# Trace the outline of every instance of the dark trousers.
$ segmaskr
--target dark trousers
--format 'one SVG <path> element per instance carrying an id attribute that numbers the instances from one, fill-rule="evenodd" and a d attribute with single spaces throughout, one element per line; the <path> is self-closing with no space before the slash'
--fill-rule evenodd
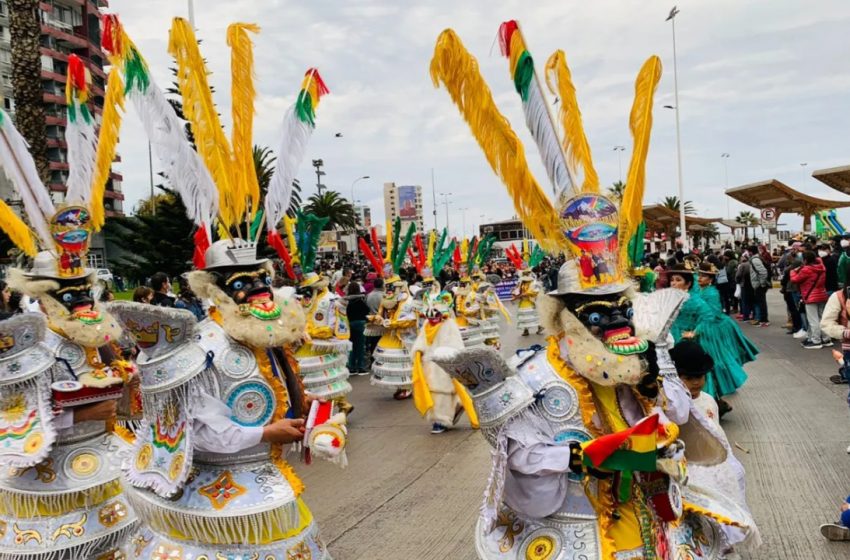
<path id="1" fill-rule="evenodd" d="M 374 352 L 376 348 L 381 337 L 379 336 L 365 336 L 366 344 L 366 359 L 367 363 L 371 364 L 373 357 Z"/>
<path id="2" fill-rule="evenodd" d="M 719 291 L 723 312 L 728 314 L 732 308 L 732 301 L 734 293 L 734 284 L 728 282 L 716 284 Z"/>
<path id="3" fill-rule="evenodd" d="M 797 300 L 794 296 L 794 292 L 784 292 L 784 298 L 789 317 L 790 316 L 792 325 L 791 330 L 795 333 L 804 328 L 801 315 L 797 307 Z"/>
<path id="4" fill-rule="evenodd" d="M 766 295 L 768 288 L 766 287 L 759 287 L 754 289 L 753 310 L 753 318 L 761 322 L 768 322 L 768 313 Z"/>
<path id="5" fill-rule="evenodd" d="M 746 286 L 742 286 L 740 302 L 740 312 L 744 320 L 748 320 L 753 318 L 754 291 Z"/>
<path id="6" fill-rule="evenodd" d="M 348 361 L 348 368 L 350 372 L 358 372 L 365 371 L 366 367 L 365 357 L 366 341 L 364 334 L 366 322 L 365 320 L 350 321 L 351 338 L 352 348 Z"/>

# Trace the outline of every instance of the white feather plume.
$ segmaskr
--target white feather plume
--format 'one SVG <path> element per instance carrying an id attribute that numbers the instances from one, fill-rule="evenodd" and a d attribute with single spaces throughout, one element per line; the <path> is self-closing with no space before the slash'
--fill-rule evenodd
<path id="1" fill-rule="evenodd" d="M 218 211 L 218 193 L 210 174 L 197 152 L 191 146 L 185 134 L 184 123 L 179 118 L 161 90 L 152 80 L 144 91 L 133 89 L 128 94 L 144 126 L 153 151 L 157 156 L 170 185 L 179 193 L 186 208 L 189 218 L 197 225 L 209 228 Z"/>
<path id="2" fill-rule="evenodd" d="M 45 248 L 52 247 L 52 238 L 49 231 L 48 222 L 55 212 L 55 208 L 47 188 L 42 182 L 26 141 L 15 128 L 9 115 L 0 109 L 0 165 L 20 196 L 31 226 L 36 232 Z"/>
<path id="3" fill-rule="evenodd" d="M 292 184 L 301 162 L 305 154 L 307 145 L 314 129 L 313 126 L 300 120 L 297 116 L 294 103 L 287 112 L 284 119 L 283 136 L 277 155 L 276 167 L 268 188 L 265 199 L 265 209 L 268 231 L 275 229 L 289 207 L 293 189 Z"/>
<path id="4" fill-rule="evenodd" d="M 567 192 L 576 191 L 570 176 L 558 133 L 549 114 L 546 100 L 537 80 L 533 79 L 529 85 L 527 99 L 523 103 L 523 109 L 527 126 L 536 144 L 550 181 L 556 187 L 557 192 Z"/>
<path id="5" fill-rule="evenodd" d="M 92 178 L 96 161 L 97 141 L 97 135 L 94 125 L 94 120 L 91 114 L 87 117 L 83 115 L 81 105 L 74 99 L 76 119 L 67 119 L 65 135 L 69 168 L 65 201 L 69 204 L 88 206 L 89 199 L 91 194 Z"/>

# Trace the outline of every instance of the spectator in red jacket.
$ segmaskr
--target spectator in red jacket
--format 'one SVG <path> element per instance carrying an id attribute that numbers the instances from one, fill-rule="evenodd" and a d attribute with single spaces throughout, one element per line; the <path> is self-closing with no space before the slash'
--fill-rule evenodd
<path id="1" fill-rule="evenodd" d="M 803 265 L 790 273 L 790 280 L 798 285 L 808 322 L 808 337 L 802 344 L 805 349 L 818 349 L 831 344 L 831 340 L 821 332 L 820 322 L 828 296 L 825 288 L 826 280 L 825 268 L 820 258 L 810 249 L 803 253 Z"/>

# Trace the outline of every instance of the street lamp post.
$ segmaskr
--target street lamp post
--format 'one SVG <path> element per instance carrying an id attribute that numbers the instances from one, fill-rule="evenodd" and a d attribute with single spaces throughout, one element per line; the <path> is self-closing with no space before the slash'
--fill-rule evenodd
<path id="1" fill-rule="evenodd" d="M 730 157 L 730 153 L 722 153 L 720 157 L 722 158 L 724 165 L 725 188 L 727 191 L 729 187 L 728 176 L 728 160 Z M 730 198 L 727 194 L 727 218 L 731 218 L 730 209 Z"/>
<path id="2" fill-rule="evenodd" d="M 622 153 L 625 149 L 625 147 L 621 145 L 613 146 L 613 149 L 618 155 L 619 181 L 622 185 L 622 170 L 621 159 Z"/>
<path id="3" fill-rule="evenodd" d="M 680 226 L 682 237 L 682 251 L 687 253 L 688 245 L 685 215 L 685 207 L 683 185 L 682 158 L 681 147 L 679 105 L 678 90 L 677 60 L 676 51 L 675 22 L 675 18 L 679 11 L 674 5 L 665 21 L 671 21 L 672 27 L 673 51 L 674 81 L 674 93 L 676 129 L 677 154 L 678 166 L 678 185 L 680 204 L 679 215 L 680 213 Z"/>
<path id="4" fill-rule="evenodd" d="M 356 183 L 362 180 L 365 180 L 370 179 L 370 176 L 361 176 L 353 181 L 351 185 L 351 201 L 353 206 L 355 202 L 354 195 L 354 187 Z"/>
<path id="5" fill-rule="evenodd" d="M 470 207 L 462 207 L 464 208 L 460 208 L 460 210 L 462 214 L 462 228 L 461 237 L 465 237 L 466 232 L 465 227 L 465 212 L 470 209 L 468 208 Z"/>
<path id="6" fill-rule="evenodd" d="M 321 189 L 326 188 L 322 183 L 320 178 L 326 174 L 322 169 L 324 163 L 322 159 L 315 159 L 311 161 L 313 166 L 316 170 L 317 182 L 317 190 L 319 195 L 323 194 Z"/>
<path id="7" fill-rule="evenodd" d="M 440 196 L 444 197 L 444 201 L 443 202 L 445 206 L 446 220 L 446 229 L 448 232 L 449 228 L 449 216 L 448 207 L 450 203 L 448 197 L 452 195 L 452 193 L 440 193 Z"/>

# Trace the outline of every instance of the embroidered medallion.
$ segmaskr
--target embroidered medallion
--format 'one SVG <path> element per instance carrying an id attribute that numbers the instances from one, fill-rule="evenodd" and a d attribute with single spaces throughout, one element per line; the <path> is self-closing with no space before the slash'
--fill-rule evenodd
<path id="1" fill-rule="evenodd" d="M 250 427 L 257 427 L 265 425 L 273 417 L 275 400 L 271 389 L 265 384 L 255 381 L 247 381 L 233 387 L 226 397 L 225 402 L 232 411 L 232 420 L 240 425 Z"/>
<path id="2" fill-rule="evenodd" d="M 521 548 L 521 552 L 520 557 L 529 560 L 552 560 L 559 557 L 562 551 L 562 543 L 560 535 L 548 529 L 538 529 L 529 535 L 525 540 Z"/>
<path id="3" fill-rule="evenodd" d="M 100 508 L 98 515 L 99 520 L 102 525 L 108 528 L 120 523 L 127 515 L 127 508 L 120 500 L 115 502 L 111 502 Z"/>
<path id="4" fill-rule="evenodd" d="M 287 550 L 287 560 L 312 560 L 312 553 L 309 547 L 306 542 L 302 541 Z"/>
<path id="5" fill-rule="evenodd" d="M 64 465 L 64 472 L 70 478 L 76 480 L 83 480 L 92 478 L 98 475 L 102 468 L 102 462 L 100 458 L 93 450 L 87 449 L 78 449 L 66 458 Z"/>
<path id="6" fill-rule="evenodd" d="M 145 470 L 151 462 L 153 451 L 151 444 L 145 443 L 138 451 L 136 457 L 135 465 L 137 470 Z"/>
<path id="7" fill-rule="evenodd" d="M 210 484 L 199 488 L 198 492 L 209 499 L 213 508 L 217 510 L 223 509 L 231 501 L 247 492 L 246 488 L 236 483 L 233 479 L 230 471 L 223 471 L 217 479 Z"/>
<path id="8" fill-rule="evenodd" d="M 152 553 L 151 560 L 184 560 L 183 550 L 182 547 L 172 545 L 164 543 L 159 543 L 154 549 Z"/>

